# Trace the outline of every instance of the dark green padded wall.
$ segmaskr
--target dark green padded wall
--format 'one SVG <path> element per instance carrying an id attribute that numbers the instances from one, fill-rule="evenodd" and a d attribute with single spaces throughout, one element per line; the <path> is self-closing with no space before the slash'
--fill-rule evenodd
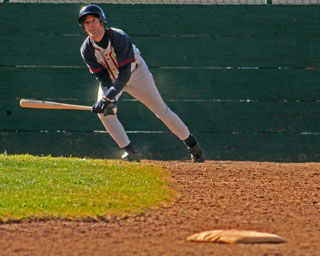
<path id="1" fill-rule="evenodd" d="M 110 26 L 120 28 L 127 32 L 141 51 L 153 74 L 161 94 L 170 107 L 181 117 L 199 139 L 208 159 L 217 160 L 290 161 L 320 161 L 320 135 L 319 123 L 320 115 L 320 64 L 320 6 L 313 6 L 211 5 L 125 5 L 101 4 L 107 15 Z M 0 8 L 0 91 L 0 152 L 54 155 L 118 158 L 121 152 L 107 134 L 97 117 L 89 112 L 52 110 L 25 109 L 19 108 L 19 99 L 26 98 L 49 100 L 90 106 L 96 101 L 97 83 L 89 73 L 79 55 L 79 48 L 85 36 L 78 27 L 77 20 L 80 4 L 25 4 L 1 3 Z M 133 141 L 147 159 L 188 159 L 188 155 L 182 143 L 149 111 L 125 93 L 119 103 L 119 116 Z"/>

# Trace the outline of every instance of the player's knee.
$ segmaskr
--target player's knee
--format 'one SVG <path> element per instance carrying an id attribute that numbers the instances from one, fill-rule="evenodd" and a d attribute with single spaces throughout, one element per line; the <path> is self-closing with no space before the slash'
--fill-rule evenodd
<path id="1" fill-rule="evenodd" d="M 156 116 L 160 119 L 165 119 L 170 116 L 172 112 L 170 108 L 166 105 L 165 106 L 162 110 L 157 113 L 156 112 Z"/>

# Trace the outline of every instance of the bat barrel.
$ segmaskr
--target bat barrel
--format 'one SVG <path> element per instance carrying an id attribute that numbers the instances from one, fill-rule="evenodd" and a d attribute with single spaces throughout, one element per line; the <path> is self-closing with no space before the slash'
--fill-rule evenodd
<path id="1" fill-rule="evenodd" d="M 49 109 L 64 109 L 83 110 L 91 110 L 91 108 L 90 106 L 86 106 L 70 104 L 56 102 L 46 101 L 37 100 L 21 99 L 20 102 L 20 106 L 26 108 L 30 108 Z"/>
<path id="2" fill-rule="evenodd" d="M 91 111 L 92 109 L 92 107 L 90 106 L 86 106 L 70 104 L 56 102 L 48 101 L 35 100 L 25 99 L 21 99 L 20 102 L 20 106 L 24 108 L 29 108 L 48 109 L 61 109 L 80 110 L 84 110 Z M 117 112 L 117 107 L 113 108 L 113 113 L 116 114 Z"/>

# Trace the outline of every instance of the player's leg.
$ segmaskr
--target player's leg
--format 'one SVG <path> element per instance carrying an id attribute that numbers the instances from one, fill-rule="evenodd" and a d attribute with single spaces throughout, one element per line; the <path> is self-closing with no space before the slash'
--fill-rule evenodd
<path id="1" fill-rule="evenodd" d="M 204 160 L 202 151 L 196 139 L 190 132 L 188 128 L 184 123 L 167 105 L 163 100 L 154 82 L 152 75 L 148 69 L 147 65 L 143 62 L 140 67 L 131 74 L 131 77 L 125 89 L 126 91 L 149 108 L 169 129 L 175 135 L 184 142 L 191 154 L 192 158 L 195 162 L 203 162 Z"/>
<path id="2" fill-rule="evenodd" d="M 118 145 L 118 146 L 124 150 L 124 155 L 123 153 L 122 158 L 123 160 L 132 161 L 139 161 L 140 159 L 138 154 L 135 150 L 127 135 L 123 126 L 120 122 L 117 116 L 118 115 L 110 115 L 104 116 L 104 114 L 98 114 L 98 116 L 105 128 L 113 139 Z M 101 89 L 99 89 L 98 98 L 99 101 L 102 98 L 103 94 Z"/>

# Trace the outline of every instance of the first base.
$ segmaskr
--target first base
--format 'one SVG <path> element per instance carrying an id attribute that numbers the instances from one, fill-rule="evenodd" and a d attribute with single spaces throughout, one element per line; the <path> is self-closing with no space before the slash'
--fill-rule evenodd
<path id="1" fill-rule="evenodd" d="M 243 230 L 238 230 L 233 229 L 229 230 L 214 230 L 197 233 L 188 237 L 186 241 L 199 242 L 204 242 L 225 243 L 229 244 L 236 243 L 280 243 L 287 242 L 283 238 L 277 235 L 273 234 L 253 231 Z"/>

